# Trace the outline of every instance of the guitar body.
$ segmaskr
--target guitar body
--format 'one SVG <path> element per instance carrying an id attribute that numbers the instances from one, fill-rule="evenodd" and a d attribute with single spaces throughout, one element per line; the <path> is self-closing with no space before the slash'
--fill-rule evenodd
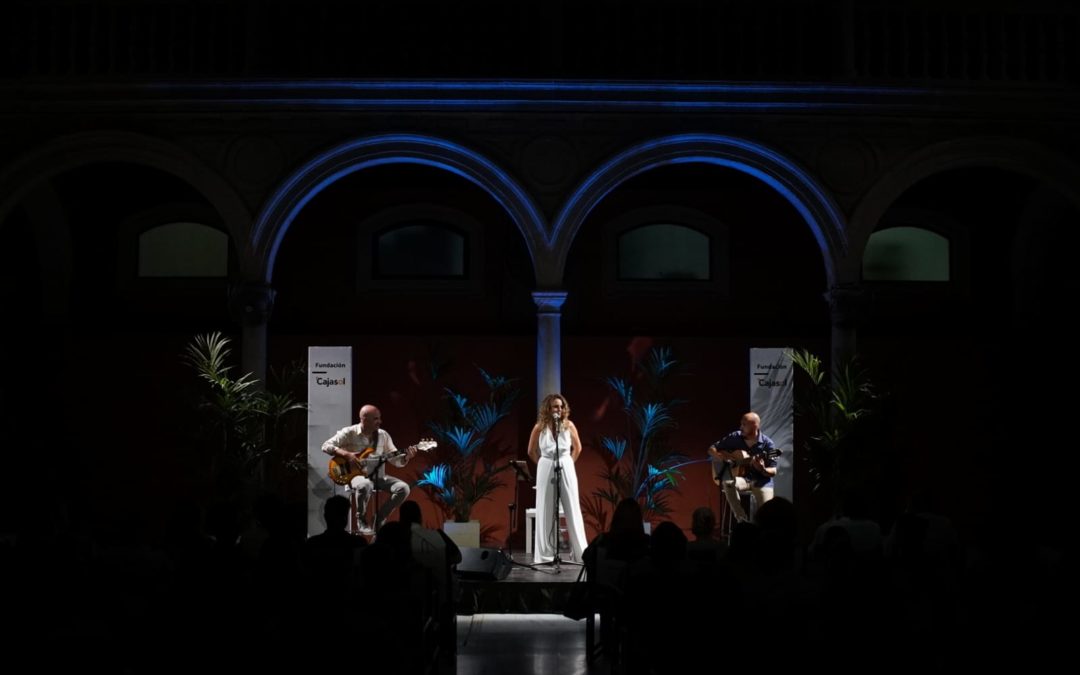
<path id="1" fill-rule="evenodd" d="M 725 449 L 718 450 L 719 458 L 712 458 L 712 469 L 713 481 L 719 487 L 725 478 L 725 472 L 729 481 L 739 477 L 744 477 L 748 473 L 752 458 L 748 450 L 742 449 L 729 450 Z M 779 448 L 773 448 L 759 454 L 767 458 L 779 457 L 782 453 Z"/>
<path id="2" fill-rule="evenodd" d="M 713 480 L 716 485 L 720 486 L 727 472 L 729 481 L 745 475 L 750 458 L 748 450 L 718 450 L 720 457 L 712 459 L 712 468 Z"/>
<path id="3" fill-rule="evenodd" d="M 348 486 L 355 477 L 367 475 L 367 470 L 364 464 L 352 460 L 352 459 L 335 456 L 329 461 L 328 475 L 333 482 L 339 485 Z M 376 449 L 372 447 L 369 447 L 361 452 L 360 459 L 365 459 L 371 455 Z"/>
<path id="4" fill-rule="evenodd" d="M 361 451 L 359 457 L 355 460 L 334 455 L 329 462 L 328 475 L 333 482 L 339 485 L 348 486 L 355 477 L 368 475 L 367 463 L 363 461 L 369 459 L 375 452 L 375 447 L 369 447 Z M 418 451 L 427 451 L 438 446 L 434 440 L 426 439 L 410 447 Z M 405 454 L 403 450 L 386 456 L 386 460 Z"/>

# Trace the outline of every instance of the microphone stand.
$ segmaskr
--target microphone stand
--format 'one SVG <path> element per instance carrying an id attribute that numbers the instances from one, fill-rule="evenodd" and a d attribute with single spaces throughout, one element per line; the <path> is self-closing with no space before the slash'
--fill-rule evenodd
<path id="1" fill-rule="evenodd" d="M 553 510 L 553 522 L 550 537 L 553 543 L 554 556 L 552 562 L 554 574 L 560 574 L 561 559 L 559 552 L 559 533 L 561 502 L 561 452 L 559 446 L 559 436 L 561 419 L 556 416 L 556 430 L 552 432 L 555 445 L 555 462 L 554 466 L 555 486 L 555 497 Z"/>
<path id="2" fill-rule="evenodd" d="M 562 474 L 561 457 L 561 451 L 559 447 L 559 434 L 553 430 L 552 434 L 555 445 L 554 476 L 555 488 L 555 499 L 552 512 L 553 513 L 551 529 L 548 536 L 553 543 L 554 556 L 552 561 L 541 564 L 553 566 L 552 574 L 560 574 L 563 562 L 559 553 L 559 534 L 561 495 L 561 478 Z M 556 423 L 561 423 L 561 418 L 556 418 Z M 567 561 L 567 564 L 578 564 Z"/>

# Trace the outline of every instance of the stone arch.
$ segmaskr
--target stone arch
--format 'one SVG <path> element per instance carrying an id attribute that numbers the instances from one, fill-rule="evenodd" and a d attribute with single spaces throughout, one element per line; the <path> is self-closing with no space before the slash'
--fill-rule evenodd
<path id="1" fill-rule="evenodd" d="M 246 241 L 247 228 L 250 223 L 250 214 L 243 201 L 226 180 L 184 149 L 166 140 L 132 132 L 99 131 L 76 134 L 55 139 L 25 155 L 6 167 L 0 177 L 0 223 L 28 191 L 46 179 L 84 165 L 102 162 L 122 162 L 152 167 L 175 176 L 189 184 L 202 194 L 221 216 L 229 234 L 237 246 L 242 266 L 244 257 L 241 244 Z"/>
<path id="2" fill-rule="evenodd" d="M 938 173 L 958 168 L 987 167 L 1009 170 L 1035 178 L 1058 191 L 1080 210 L 1080 166 L 1068 158 L 1033 142 L 1003 137 L 975 137 L 946 141 L 925 147 L 913 153 L 879 178 L 855 208 L 850 221 L 850 257 L 843 271 L 850 281 L 858 281 L 861 270 L 862 255 L 871 234 L 886 212 L 901 195 L 921 180 Z"/>
<path id="3" fill-rule="evenodd" d="M 554 253 L 553 278 L 540 281 L 556 286 L 560 281 L 572 243 L 588 214 L 608 193 L 633 176 L 663 165 L 694 162 L 718 165 L 736 169 L 764 181 L 792 204 L 810 228 L 821 250 L 829 286 L 835 284 L 837 263 L 846 255 L 847 241 L 844 216 L 829 194 L 810 173 L 788 157 L 763 145 L 739 138 L 708 134 L 684 134 L 653 139 L 631 147 L 606 162 L 583 181 L 567 201 L 555 221 L 549 241 Z"/>
<path id="4" fill-rule="evenodd" d="M 262 281 L 270 283 L 278 249 L 285 234 L 298 213 L 310 199 L 338 179 L 359 170 L 384 164 L 403 163 L 421 164 L 452 172 L 470 181 L 486 191 L 507 211 L 522 234 L 535 269 L 538 260 L 546 254 L 546 221 L 534 201 L 507 171 L 473 150 L 436 137 L 402 134 L 362 138 L 343 143 L 315 156 L 283 181 L 257 217 L 250 242 Z"/>

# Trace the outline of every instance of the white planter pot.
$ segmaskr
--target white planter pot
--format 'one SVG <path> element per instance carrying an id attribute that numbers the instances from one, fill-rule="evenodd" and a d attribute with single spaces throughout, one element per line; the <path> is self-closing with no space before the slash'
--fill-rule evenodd
<path id="1" fill-rule="evenodd" d="M 443 524 L 443 529 L 446 534 L 459 548 L 466 547 L 471 547 L 476 548 L 480 546 L 480 521 L 476 520 L 473 520 L 463 523 L 448 521 Z"/>

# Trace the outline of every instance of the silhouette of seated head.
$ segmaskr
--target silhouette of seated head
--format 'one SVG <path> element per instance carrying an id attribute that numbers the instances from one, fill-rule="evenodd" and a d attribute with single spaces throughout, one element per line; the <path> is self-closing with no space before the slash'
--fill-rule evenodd
<path id="1" fill-rule="evenodd" d="M 341 495 L 334 495 L 327 499 L 324 505 L 324 516 L 328 530 L 345 530 L 347 524 L 351 506 L 349 500 L 345 497 Z"/>
<path id="2" fill-rule="evenodd" d="M 414 501 L 411 500 L 403 502 L 399 509 L 399 520 L 404 523 L 422 525 L 422 516 L 419 504 Z"/>

